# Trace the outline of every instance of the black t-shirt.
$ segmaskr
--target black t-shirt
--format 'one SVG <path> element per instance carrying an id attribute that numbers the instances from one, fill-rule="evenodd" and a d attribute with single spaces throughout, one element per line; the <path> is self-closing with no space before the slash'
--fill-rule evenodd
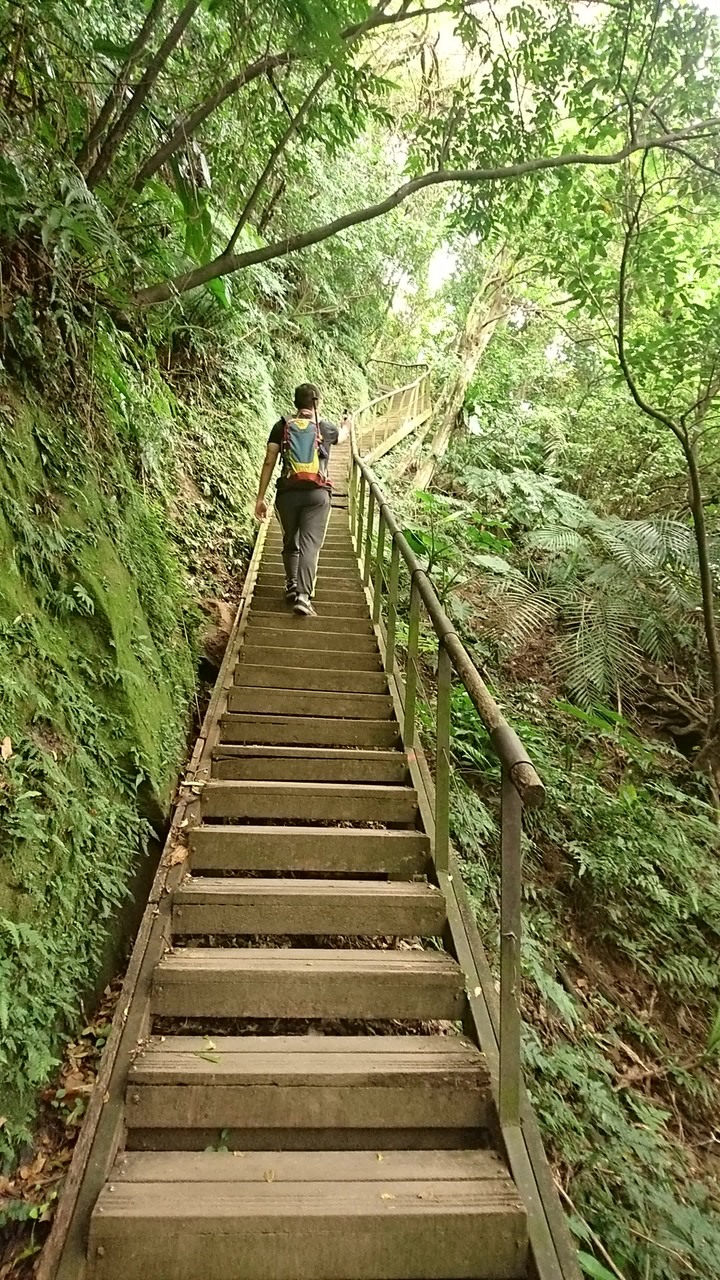
<path id="1" fill-rule="evenodd" d="M 321 439 L 319 449 L 320 471 L 323 477 L 327 477 L 327 472 L 331 446 L 337 444 L 339 436 L 338 427 L 326 420 L 320 420 L 318 425 Z M 280 419 L 273 427 L 269 435 L 268 444 L 274 444 L 282 448 L 285 419 Z M 285 481 L 281 472 L 277 486 L 279 492 L 288 487 Z M 292 483 L 292 489 L 303 487 L 315 487 L 309 482 L 301 482 Z M 305 415 L 297 414 L 298 418 Z"/>

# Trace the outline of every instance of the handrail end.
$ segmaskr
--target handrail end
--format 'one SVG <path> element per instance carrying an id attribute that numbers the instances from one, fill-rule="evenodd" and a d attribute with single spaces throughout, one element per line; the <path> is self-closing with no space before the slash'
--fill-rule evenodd
<path id="1" fill-rule="evenodd" d="M 546 790 L 533 765 L 527 761 L 519 761 L 509 769 L 511 779 L 524 804 L 528 808 L 536 809 L 543 806 L 546 796 Z"/>

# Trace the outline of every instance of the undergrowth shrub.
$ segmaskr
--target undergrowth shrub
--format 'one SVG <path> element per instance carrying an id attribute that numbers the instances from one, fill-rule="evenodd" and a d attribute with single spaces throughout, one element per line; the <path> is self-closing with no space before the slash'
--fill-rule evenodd
<path id="1" fill-rule="evenodd" d="M 571 1214 L 571 1224 L 592 1276 L 601 1275 L 598 1239 L 627 1280 L 673 1280 L 680 1275 L 715 1280 L 720 1249 L 720 1200 L 712 1160 L 720 1083 L 718 1016 L 720 933 L 720 880 L 717 869 L 717 823 L 705 780 L 674 747 L 598 701 L 598 687 L 587 707 L 563 700 L 548 656 L 563 620 L 555 608 L 537 627 L 542 653 L 523 662 L 496 634 L 497 605 L 492 582 L 538 582 L 544 568 L 534 560 L 532 531 L 551 514 L 557 528 L 571 526 L 557 501 L 575 501 L 574 551 L 564 575 L 580 592 L 577 525 L 621 542 L 610 549 L 637 560 L 653 543 L 654 531 L 631 528 L 631 522 L 601 522 L 577 499 L 527 472 L 523 485 L 496 486 L 484 472 L 493 501 L 482 505 L 455 494 L 398 494 L 406 535 L 430 573 L 458 630 L 541 775 L 548 793 L 543 808 L 526 814 L 523 842 L 523 969 L 524 1057 L 528 1084 Z M 452 695 L 451 833 L 494 973 L 499 968 L 499 768 L 487 735 L 465 691 L 455 684 Z M 421 634 L 419 647 L 426 688 L 418 715 L 432 755 L 434 636 Z M 692 571 L 664 550 L 648 557 L 648 574 L 676 574 L 680 590 Z M 464 492 L 474 477 L 453 460 L 445 475 L 457 475 Z M 630 633 L 635 644 L 650 642 L 637 625 L 638 603 Z M 589 568 L 589 590 L 606 575 L 597 563 Z M 690 625 L 678 635 L 691 648 Z M 658 535 L 676 536 L 667 525 Z"/>
<path id="2" fill-rule="evenodd" d="M 560 707 L 545 712 L 532 688 L 507 690 L 506 714 L 524 741 L 548 789 L 545 807 L 527 816 L 524 843 L 524 1055 L 529 1084 L 548 1146 L 574 1204 L 570 1222 L 581 1246 L 592 1253 L 594 1232 L 627 1278 L 669 1280 L 687 1274 L 714 1280 L 720 1255 L 720 1211 L 710 1167 L 699 1161 L 686 1134 L 712 1133 L 720 1078 L 717 1045 L 708 1037 L 718 1002 L 718 955 L 720 951 L 720 898 L 714 817 L 685 761 L 662 744 L 652 745 L 621 724 L 601 735 Z M 493 965 L 498 962 L 499 860 L 498 770 L 487 735 L 464 691 L 453 691 L 451 826 L 463 873 Z"/>

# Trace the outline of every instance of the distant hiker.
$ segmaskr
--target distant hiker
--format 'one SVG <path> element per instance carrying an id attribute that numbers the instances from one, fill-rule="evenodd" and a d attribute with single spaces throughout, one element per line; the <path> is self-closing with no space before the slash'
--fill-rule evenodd
<path id="1" fill-rule="evenodd" d="M 311 600 L 315 587 L 318 558 L 324 539 L 331 509 L 331 485 L 327 474 L 331 446 L 345 440 L 349 430 L 349 418 L 346 411 L 341 428 L 319 418 L 320 391 L 314 384 L 304 383 L 295 390 L 295 414 L 279 420 L 271 430 L 260 478 L 255 514 L 262 521 L 268 513 L 264 499 L 278 456 L 282 456 L 282 467 L 277 486 L 276 508 L 283 530 L 283 560 L 286 578 L 285 597 L 297 615 L 316 616 Z"/>

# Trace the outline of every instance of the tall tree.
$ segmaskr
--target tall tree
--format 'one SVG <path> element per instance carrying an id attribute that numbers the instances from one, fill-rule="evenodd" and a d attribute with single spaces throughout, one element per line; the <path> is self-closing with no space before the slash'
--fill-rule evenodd
<path id="1" fill-rule="evenodd" d="M 477 368 L 497 326 L 506 313 L 508 300 L 506 292 L 511 259 L 506 251 L 500 251 L 492 260 L 468 309 L 464 325 L 460 333 L 454 359 L 455 371 L 442 388 L 434 407 L 433 420 L 434 434 L 425 458 L 418 467 L 413 481 L 415 489 L 427 489 L 437 467 L 447 451 L 451 438 L 461 419 L 467 391 L 475 375 Z"/>
<path id="2" fill-rule="evenodd" d="M 604 349 L 641 413 L 675 440 L 685 465 L 689 511 L 695 537 L 708 674 L 712 693 L 701 760 L 708 766 L 720 794 L 720 638 L 718 634 L 715 575 L 706 510 L 704 475 L 709 456 L 716 456 L 720 440 L 720 266 L 713 251 L 720 225 L 720 176 L 684 148 L 666 154 L 634 159 L 600 181 L 588 177 L 549 205 L 543 217 L 548 234 L 533 237 L 545 246 L 546 265 L 574 302 L 575 313 L 595 318 L 595 342 Z M 551 222 L 556 235 L 548 235 Z"/>

